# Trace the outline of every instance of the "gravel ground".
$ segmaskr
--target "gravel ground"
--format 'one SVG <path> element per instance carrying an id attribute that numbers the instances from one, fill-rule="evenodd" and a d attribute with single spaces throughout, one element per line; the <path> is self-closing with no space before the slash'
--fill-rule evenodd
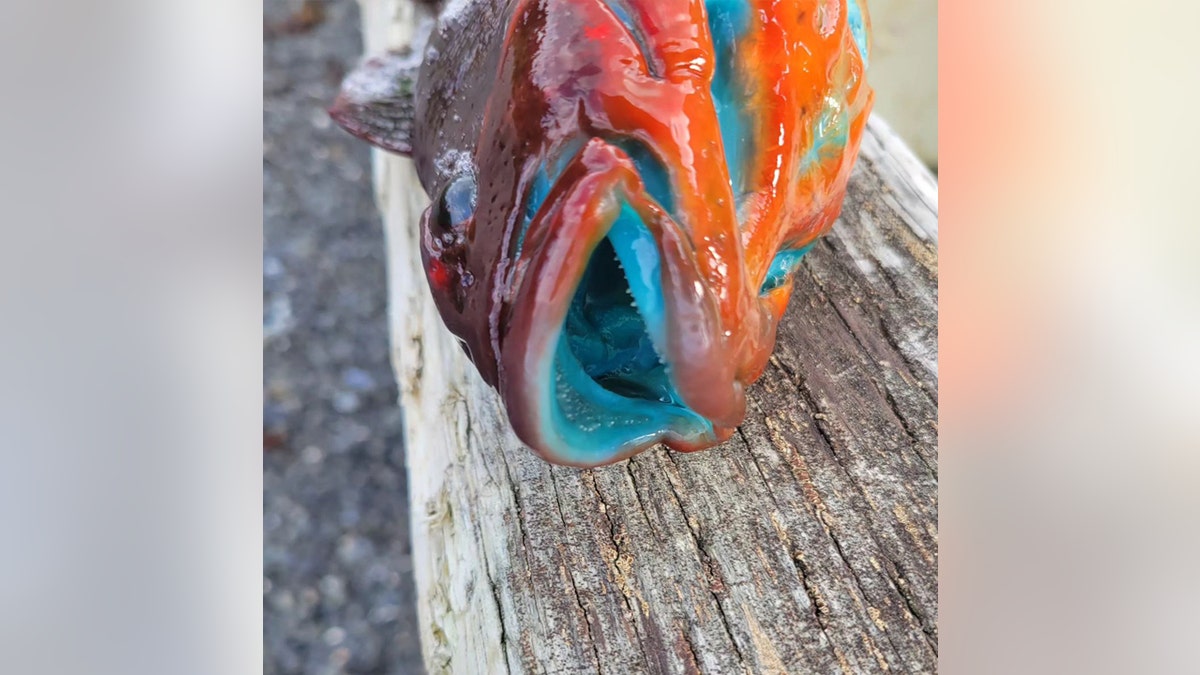
<path id="1" fill-rule="evenodd" d="M 358 10 L 353 0 L 265 0 L 264 13 L 264 670 L 266 674 L 377 673 L 422 673 L 415 611 L 401 417 L 389 361 L 383 234 L 370 189 L 368 149 L 332 125 L 323 112 L 343 75 L 361 54 Z"/>

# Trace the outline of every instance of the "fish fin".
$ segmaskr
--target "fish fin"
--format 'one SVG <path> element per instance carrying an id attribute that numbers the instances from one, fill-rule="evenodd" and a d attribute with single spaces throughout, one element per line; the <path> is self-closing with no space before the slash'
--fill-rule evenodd
<path id="1" fill-rule="evenodd" d="M 327 111 L 334 121 L 351 134 L 383 149 L 406 156 L 411 156 L 415 115 L 415 87 L 422 56 L 407 47 L 367 59 L 344 78 L 339 94 Z"/>

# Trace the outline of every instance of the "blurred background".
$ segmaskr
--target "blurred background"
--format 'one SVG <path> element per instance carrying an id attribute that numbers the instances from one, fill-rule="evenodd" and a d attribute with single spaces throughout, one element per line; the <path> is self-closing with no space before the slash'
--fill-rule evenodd
<path id="1" fill-rule="evenodd" d="M 267 674 L 376 673 L 422 673 L 408 537 L 408 513 L 401 412 L 389 355 L 383 231 L 371 192 L 369 148 L 334 126 L 325 113 L 344 75 L 361 57 L 359 13 L 355 0 L 265 0 L 264 9 L 263 137 L 264 561 L 264 669 Z"/>
<path id="2" fill-rule="evenodd" d="M 936 171 L 938 161 L 938 0 L 867 0 L 871 26 L 870 58 L 868 78 L 876 93 L 875 112 L 885 118 L 923 161 Z"/>

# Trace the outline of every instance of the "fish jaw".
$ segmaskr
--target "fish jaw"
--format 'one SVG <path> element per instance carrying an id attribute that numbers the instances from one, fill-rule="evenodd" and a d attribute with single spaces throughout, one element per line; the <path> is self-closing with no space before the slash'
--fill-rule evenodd
<path id="1" fill-rule="evenodd" d="M 728 438 L 745 413 L 744 384 L 735 379 L 736 365 L 722 350 L 724 329 L 716 301 L 701 282 L 693 249 L 679 227 L 647 198 L 636 169 L 624 151 L 600 139 L 591 139 L 558 178 L 530 224 L 508 293 L 511 304 L 500 340 L 499 389 L 518 437 L 545 458 L 559 464 L 594 466 L 614 462 L 659 443 L 680 451 L 702 450 Z"/>

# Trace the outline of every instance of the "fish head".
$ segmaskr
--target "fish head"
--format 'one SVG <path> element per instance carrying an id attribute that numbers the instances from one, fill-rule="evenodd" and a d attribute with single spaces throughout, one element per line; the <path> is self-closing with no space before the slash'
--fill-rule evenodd
<path id="1" fill-rule="evenodd" d="M 837 218 L 872 98 L 865 82 L 867 22 L 858 0 L 799 0 L 786 6 L 764 0 L 526 0 L 477 6 L 489 21 L 464 21 L 462 7 L 449 23 L 456 31 L 434 30 L 417 80 L 412 154 L 432 201 L 420 221 L 423 264 L 439 312 L 487 383 L 497 388 L 518 438 L 551 462 L 580 466 L 608 464 L 660 443 L 682 452 L 710 447 L 729 437 L 746 414 L 745 390 L 765 369 L 800 261 Z M 470 33 L 482 25 L 504 27 L 491 33 Z"/>

